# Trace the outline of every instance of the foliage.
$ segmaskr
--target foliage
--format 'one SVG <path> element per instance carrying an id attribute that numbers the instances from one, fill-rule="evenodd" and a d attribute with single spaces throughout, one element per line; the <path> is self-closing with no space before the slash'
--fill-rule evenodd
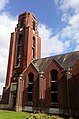
<path id="1" fill-rule="evenodd" d="M 0 113 L 0 119 L 70 119 L 68 118 L 62 118 L 58 116 L 50 115 L 42 113 L 36 113 L 36 114 L 24 112 L 19 112 L 11 111 L 1 110 Z"/>

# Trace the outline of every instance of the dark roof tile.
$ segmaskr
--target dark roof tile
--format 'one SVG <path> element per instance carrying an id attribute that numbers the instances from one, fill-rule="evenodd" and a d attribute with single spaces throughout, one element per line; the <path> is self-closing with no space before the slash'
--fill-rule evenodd
<path id="1" fill-rule="evenodd" d="M 45 58 L 38 59 L 33 61 L 32 63 L 33 63 L 36 69 L 38 69 L 38 71 L 45 71 L 46 68 L 50 62 L 54 59 L 65 69 L 68 68 L 73 67 L 73 66 L 75 63 L 79 58 L 79 51 L 76 51 L 74 52 L 63 54 L 58 55 Z"/>

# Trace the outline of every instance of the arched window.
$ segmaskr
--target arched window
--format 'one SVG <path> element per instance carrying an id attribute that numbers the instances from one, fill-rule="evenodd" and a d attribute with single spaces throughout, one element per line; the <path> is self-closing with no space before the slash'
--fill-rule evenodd
<path id="1" fill-rule="evenodd" d="M 35 58 L 35 50 L 36 49 L 32 48 L 32 58 Z"/>
<path id="2" fill-rule="evenodd" d="M 57 77 L 58 73 L 56 69 L 53 69 L 51 72 L 51 79 L 52 81 L 56 81 L 57 79 Z"/>
<path id="3" fill-rule="evenodd" d="M 55 69 L 53 69 L 50 74 L 51 74 L 51 103 L 52 103 L 55 104 L 53 103 L 58 103 L 58 99 L 57 88 L 57 83 L 58 71 Z"/>
<path id="4" fill-rule="evenodd" d="M 24 24 L 24 18 L 21 18 L 20 21 L 20 28 L 22 28 Z"/>
<path id="5" fill-rule="evenodd" d="M 33 36 L 32 42 L 32 46 L 35 47 L 35 37 Z"/>
<path id="6" fill-rule="evenodd" d="M 33 21 L 33 29 L 35 32 L 35 21 Z"/>
<path id="7" fill-rule="evenodd" d="M 22 49 L 22 44 L 23 40 L 22 42 L 23 38 L 22 34 L 20 34 L 18 40 L 18 42 L 17 53 L 16 66 L 20 66 L 21 65 L 21 61 Z"/>
<path id="8" fill-rule="evenodd" d="M 29 83 L 33 83 L 34 75 L 33 73 L 29 73 L 28 78 L 29 76 Z"/>
<path id="9" fill-rule="evenodd" d="M 34 75 L 33 73 L 29 73 L 28 78 L 28 101 L 32 102 L 32 97 L 33 87 Z"/>
<path id="10" fill-rule="evenodd" d="M 33 35 L 32 44 L 32 58 L 35 58 L 35 37 Z"/>

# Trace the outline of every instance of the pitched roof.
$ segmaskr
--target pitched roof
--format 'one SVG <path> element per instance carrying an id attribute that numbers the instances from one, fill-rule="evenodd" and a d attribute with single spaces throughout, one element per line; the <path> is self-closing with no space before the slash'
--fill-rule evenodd
<path id="1" fill-rule="evenodd" d="M 65 69 L 72 67 L 73 67 L 73 66 L 75 63 L 79 58 L 79 51 L 76 51 L 74 52 L 63 54 L 58 55 L 45 58 L 37 59 L 38 60 L 33 60 L 33 62 L 32 62 L 37 70 L 40 71 L 45 71 L 46 68 L 50 62 L 54 59 Z"/>

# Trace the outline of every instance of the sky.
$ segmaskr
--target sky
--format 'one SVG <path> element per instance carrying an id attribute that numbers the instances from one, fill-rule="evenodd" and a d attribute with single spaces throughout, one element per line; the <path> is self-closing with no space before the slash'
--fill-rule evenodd
<path id="1" fill-rule="evenodd" d="M 5 86 L 6 75 L 8 59 L 9 50 L 10 36 L 11 32 L 14 32 L 18 19 L 18 15 L 19 15 L 25 12 L 31 12 L 37 17 L 38 21 L 38 28 L 40 38 L 41 36 L 42 49 L 41 47 L 42 53 L 42 57 L 52 56 L 54 55 L 61 54 L 69 52 L 71 52 L 79 50 L 79 0 L 0 0 L 0 94 L 2 94 L 3 86 Z"/>

